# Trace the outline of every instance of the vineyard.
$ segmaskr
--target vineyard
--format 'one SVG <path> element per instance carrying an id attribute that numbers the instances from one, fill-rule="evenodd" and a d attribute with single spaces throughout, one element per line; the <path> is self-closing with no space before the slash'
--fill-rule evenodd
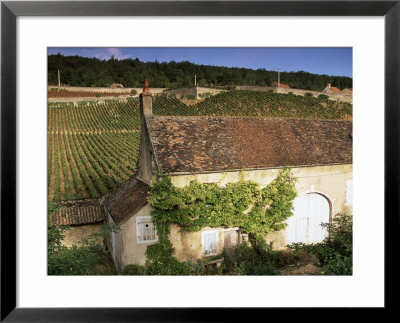
<path id="1" fill-rule="evenodd" d="M 207 98 L 203 101 L 191 107 L 191 114 L 196 115 L 224 115 L 247 116 L 295 117 L 321 119 L 352 119 L 352 105 L 347 103 L 315 98 L 310 96 L 299 96 L 291 94 L 281 94 L 265 92 L 247 91 L 227 91 L 211 97 Z"/>
<path id="2" fill-rule="evenodd" d="M 109 100 L 104 103 L 87 102 L 71 103 L 48 103 L 48 194 L 49 200 L 57 201 L 99 197 L 112 191 L 135 172 L 139 149 L 140 135 L 140 123 L 139 98 L 130 98 L 123 101 Z M 302 97 L 291 95 L 249 91 L 233 91 L 218 94 L 196 104 L 188 106 L 177 99 L 161 95 L 153 98 L 153 113 L 161 115 L 219 115 L 299 117 L 325 119 L 352 119 L 352 105 L 310 97 Z"/>

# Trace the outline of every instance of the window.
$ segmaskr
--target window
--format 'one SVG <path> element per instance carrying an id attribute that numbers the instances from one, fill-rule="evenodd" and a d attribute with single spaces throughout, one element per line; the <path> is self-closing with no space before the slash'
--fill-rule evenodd
<path id="1" fill-rule="evenodd" d="M 351 179 L 347 180 L 346 181 L 346 205 L 351 206 L 352 206 L 353 192 L 353 180 Z"/>
<path id="2" fill-rule="evenodd" d="M 209 255 L 216 254 L 217 252 L 217 245 L 218 231 L 205 231 L 207 232 L 202 232 L 202 246 L 203 254 L 205 255 Z"/>
<path id="3" fill-rule="evenodd" d="M 136 224 L 137 242 L 140 243 L 145 243 L 154 242 L 158 240 L 154 224 L 153 224 L 151 216 L 144 216 L 140 217 L 136 217 Z"/>

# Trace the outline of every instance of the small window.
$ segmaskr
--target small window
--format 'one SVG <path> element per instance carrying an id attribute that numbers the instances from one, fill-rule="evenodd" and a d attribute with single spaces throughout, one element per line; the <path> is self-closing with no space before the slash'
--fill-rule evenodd
<path id="1" fill-rule="evenodd" d="M 145 243 L 154 242 L 158 240 L 154 224 L 153 224 L 151 216 L 146 216 L 144 217 L 137 217 L 136 222 L 137 242 L 140 243 Z"/>
<path id="2" fill-rule="evenodd" d="M 351 206 L 353 205 L 353 180 L 351 179 L 347 180 L 346 181 L 346 205 Z"/>
<path id="3" fill-rule="evenodd" d="M 203 254 L 205 255 L 209 255 L 216 254 L 217 252 L 217 245 L 218 231 L 205 231 L 207 232 L 202 232 L 202 246 Z"/>

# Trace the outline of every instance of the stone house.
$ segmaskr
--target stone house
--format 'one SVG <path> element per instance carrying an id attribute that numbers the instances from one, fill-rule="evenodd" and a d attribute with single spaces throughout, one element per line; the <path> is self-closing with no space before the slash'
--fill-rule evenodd
<path id="1" fill-rule="evenodd" d="M 280 169 L 289 166 L 297 179 L 296 186 L 298 196 L 294 201 L 294 215 L 289 218 L 286 229 L 266 235 L 264 239 L 276 249 L 283 249 L 288 244 L 295 242 L 311 243 L 324 240 L 328 233 L 320 226 L 320 222 L 327 222 L 339 212 L 352 212 L 352 122 L 340 120 L 317 120 L 294 118 L 197 116 L 161 116 L 152 114 L 152 97 L 146 85 L 141 96 L 141 132 L 140 153 L 137 172 L 116 190 L 102 200 L 108 222 L 119 223 L 121 230 L 113 235 L 108 244 L 116 266 L 120 270 L 128 264 L 145 264 L 147 246 L 158 242 L 157 232 L 152 222 L 151 207 L 146 200 L 150 190 L 149 184 L 154 174 L 168 174 L 171 178 L 172 184 L 178 187 L 184 187 L 195 179 L 205 183 L 215 182 L 221 185 L 239 180 L 240 175 L 263 186 L 267 185 L 275 179 Z M 177 260 L 197 259 L 222 252 L 224 248 L 240 243 L 247 235 L 238 228 L 204 228 L 198 232 L 185 232 L 177 225 L 172 225 L 169 238 L 174 247 Z"/>
<path id="2" fill-rule="evenodd" d="M 326 87 L 323 89 L 323 93 L 338 94 L 342 94 L 342 91 L 338 88 L 330 85 L 332 84 L 328 83 Z"/>

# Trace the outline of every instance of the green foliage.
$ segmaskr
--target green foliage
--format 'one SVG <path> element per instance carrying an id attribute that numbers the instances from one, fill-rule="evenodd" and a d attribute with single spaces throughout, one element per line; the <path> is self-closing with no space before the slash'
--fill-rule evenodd
<path id="1" fill-rule="evenodd" d="M 338 254 L 340 253 L 335 253 L 334 255 L 330 257 L 328 261 L 326 261 L 323 267 L 323 271 L 322 273 L 326 275 L 352 275 L 352 257 L 350 256 L 345 256 Z"/>
<path id="2" fill-rule="evenodd" d="M 198 96 L 201 98 L 205 98 L 204 99 L 212 96 L 212 93 L 208 92 L 204 93 L 200 93 Z"/>
<path id="3" fill-rule="evenodd" d="M 146 275 L 146 268 L 143 266 L 132 264 L 128 264 L 130 265 L 125 266 L 122 271 L 121 274 L 124 275 Z"/>
<path id="4" fill-rule="evenodd" d="M 187 94 L 189 95 L 185 95 L 181 97 L 181 99 L 192 100 L 194 100 L 196 98 L 195 95 L 191 95 Z"/>
<path id="5" fill-rule="evenodd" d="M 100 246 L 96 247 L 80 246 L 74 245 L 70 248 L 62 248 L 53 254 L 49 254 L 48 261 L 48 275 L 94 275 L 98 273 L 97 266 L 103 262 L 105 255 L 103 250 Z"/>
<path id="6" fill-rule="evenodd" d="M 269 248 L 261 241 L 253 241 L 251 246 L 246 243 L 243 243 L 235 247 L 230 254 L 225 254 L 225 265 L 228 271 L 230 271 L 234 274 L 239 275 L 279 275 L 279 272 L 274 267 L 272 260 L 273 251 Z"/>
<path id="7" fill-rule="evenodd" d="M 167 63 L 151 62 L 143 62 L 138 59 L 123 59 L 119 60 L 112 58 L 105 60 L 75 56 L 48 55 L 48 85 L 58 85 L 58 70 L 60 70 L 62 84 L 68 84 L 72 86 L 109 86 L 112 82 L 121 83 L 126 87 L 142 87 L 144 78 L 149 78 L 152 87 L 164 87 L 169 88 L 193 86 L 193 75 L 197 74 L 199 86 L 215 86 L 256 85 L 263 86 L 271 84 L 276 78 L 276 71 L 268 71 L 264 69 L 253 69 L 204 65 L 196 65 L 187 61 L 179 62 L 172 61 Z M 341 89 L 346 88 L 352 88 L 352 79 L 348 77 L 312 74 L 304 71 L 296 72 L 280 72 L 281 83 L 289 84 L 292 88 L 296 88 L 321 91 L 329 83 Z"/>
<path id="8" fill-rule="evenodd" d="M 62 208 L 62 207 L 55 203 L 50 201 L 49 203 L 48 201 L 48 252 L 49 254 L 53 254 L 57 252 L 62 249 L 62 241 L 64 237 L 64 233 L 70 228 L 67 226 L 56 226 L 51 220 L 50 215 L 56 212 Z"/>
<path id="9" fill-rule="evenodd" d="M 321 93 L 318 97 L 319 99 L 324 100 L 328 100 L 329 98 L 329 96 L 322 94 Z"/>
<path id="10" fill-rule="evenodd" d="M 271 93 L 263 91 L 236 90 L 223 92 L 212 96 L 201 102 L 186 108 L 187 112 L 191 115 L 211 115 L 254 116 L 281 117 L 296 117 L 318 119 L 349 119 L 352 115 L 352 105 L 341 101 L 340 106 L 337 101 L 330 100 L 326 101 L 312 96 L 307 96 L 291 95 L 280 93 Z M 181 114 L 181 112 L 173 112 L 172 114 Z"/>
<path id="11" fill-rule="evenodd" d="M 194 263 L 190 261 L 180 262 L 173 257 L 173 247 L 169 239 L 169 228 L 172 223 L 179 224 L 185 231 L 198 231 L 207 226 L 212 227 L 222 226 L 229 227 L 240 227 L 245 231 L 252 234 L 256 241 L 261 235 L 275 230 L 279 230 L 285 226 L 284 222 L 292 213 L 292 201 L 296 197 L 295 182 L 289 169 L 283 169 L 272 183 L 264 188 L 259 188 L 258 184 L 251 181 L 245 181 L 242 173 L 239 181 L 235 183 L 228 183 L 224 188 L 215 183 L 201 183 L 196 180 L 191 182 L 188 186 L 181 188 L 173 186 L 170 177 L 164 176 L 157 181 L 152 181 L 149 201 L 154 208 L 152 213 L 159 239 L 158 243 L 147 247 L 147 257 L 145 267 L 146 274 L 153 275 L 189 275 L 204 274 L 205 263 L 200 261 Z M 252 274 L 271 274 L 275 272 L 264 262 L 260 268 L 255 268 L 253 263 L 245 270 Z M 215 274 L 222 274 L 223 267 L 216 269 Z"/>
<path id="12" fill-rule="evenodd" d="M 233 269 L 234 274 L 253 275 L 275 275 L 280 273 L 276 270 L 296 263 L 303 257 L 302 253 L 285 250 L 272 250 L 271 246 L 266 244 L 264 240 L 257 240 L 251 239 L 251 244 L 249 244 L 244 242 L 233 249 L 230 253 L 226 253 L 224 258 L 225 260 L 225 266 L 229 269 Z"/>
<path id="13" fill-rule="evenodd" d="M 331 223 L 322 224 L 322 226 L 326 227 L 330 235 L 320 243 L 306 245 L 301 243 L 289 245 L 289 247 L 296 250 L 302 250 L 317 257 L 322 267 L 324 274 L 329 275 L 352 275 L 352 216 L 347 214 L 340 213 L 335 216 Z"/>
<path id="14" fill-rule="evenodd" d="M 261 235 L 284 227 L 284 220 L 292 214 L 292 202 L 296 195 L 295 186 L 295 180 L 292 176 L 289 169 L 283 169 L 271 184 L 262 189 L 256 183 L 244 180 L 243 173 L 238 183 L 228 183 L 225 187 L 221 187 L 214 183 L 202 183 L 194 181 L 184 188 L 179 188 L 172 185 L 170 177 L 166 176 L 161 177 L 159 181 L 153 181 L 151 185 L 152 189 L 149 201 L 154 208 L 152 213 L 158 236 L 159 242 L 147 247 L 147 254 L 145 266 L 139 267 L 133 265 L 124 270 L 124 274 L 141 275 L 201 275 L 206 273 L 206 262 L 211 259 L 193 262 L 191 260 L 180 262 L 172 256 L 174 251 L 173 246 L 169 239 L 170 227 L 172 223 L 178 224 L 188 231 L 198 231 L 206 226 L 215 227 L 219 226 L 234 227 L 239 226 L 245 231 L 253 234 L 255 241 L 255 245 L 262 245 L 257 240 Z M 277 274 L 269 263 L 264 262 L 260 263 L 246 262 L 244 269 L 246 273 L 254 275 L 263 274 Z M 213 271 L 213 274 L 222 274 L 224 267 L 220 267 Z M 259 254 L 264 245 L 254 251 Z M 272 257 L 272 250 L 268 255 Z M 262 260 L 266 259 L 265 254 Z"/>
<path id="15" fill-rule="evenodd" d="M 110 232 L 115 232 L 120 229 L 114 225 L 105 225 L 100 234 L 94 233 L 87 238 L 81 241 L 79 245 L 74 245 L 70 248 L 63 246 L 62 242 L 66 228 L 56 226 L 49 218 L 48 225 L 48 275 L 87 275 L 114 274 L 115 270 L 109 261 L 109 256 L 104 252 L 102 244 L 103 239 L 111 234 Z M 50 202 L 48 208 L 49 212 L 55 212 L 59 208 L 54 203 Z"/>
<path id="16" fill-rule="evenodd" d="M 237 183 L 228 183 L 224 188 L 215 183 L 201 183 L 195 179 L 187 187 L 179 188 L 173 186 L 169 177 L 165 176 L 158 181 L 153 183 L 149 201 L 154 208 L 153 218 L 156 223 L 177 223 L 187 231 L 198 231 L 204 227 L 216 227 L 220 226 L 229 227 L 240 227 L 246 232 L 259 236 L 274 231 L 283 229 L 287 218 L 292 215 L 292 201 L 296 197 L 295 180 L 292 176 L 289 169 L 283 169 L 272 183 L 261 189 L 257 183 L 250 181 L 245 181 L 242 177 Z"/>
<path id="17" fill-rule="evenodd" d="M 304 95 L 308 97 L 312 97 L 314 95 L 310 92 L 306 92 Z"/>

